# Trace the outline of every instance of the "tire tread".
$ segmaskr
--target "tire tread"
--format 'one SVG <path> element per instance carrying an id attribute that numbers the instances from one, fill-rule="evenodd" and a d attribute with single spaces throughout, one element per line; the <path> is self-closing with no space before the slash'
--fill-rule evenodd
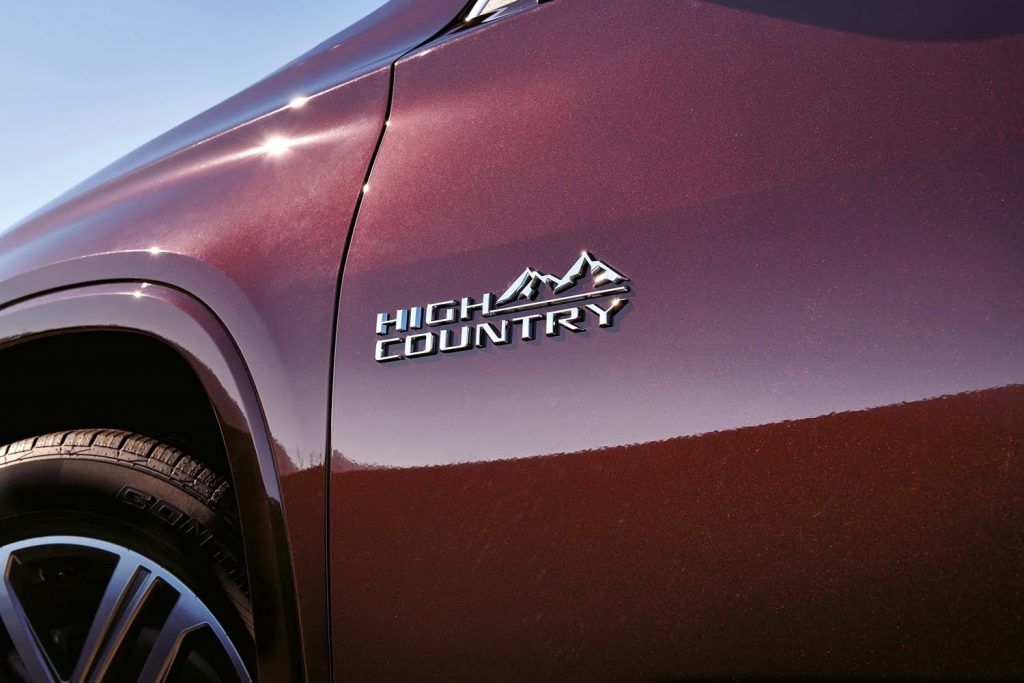
<path id="1" fill-rule="evenodd" d="M 21 440 L 7 445 L 0 445 L 0 466 L 18 461 L 22 462 L 37 459 L 67 458 L 72 457 L 108 460 L 122 466 L 145 470 L 155 476 L 178 486 L 205 504 L 233 517 L 230 507 L 221 504 L 230 489 L 230 484 L 222 477 L 182 451 L 146 435 L 111 429 L 82 429 L 57 432 Z M 89 448 L 89 453 L 83 453 L 82 448 Z"/>

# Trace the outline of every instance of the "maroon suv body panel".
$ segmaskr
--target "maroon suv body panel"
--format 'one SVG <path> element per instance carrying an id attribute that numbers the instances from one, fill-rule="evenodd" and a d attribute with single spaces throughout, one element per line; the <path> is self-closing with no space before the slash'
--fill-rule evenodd
<path id="1" fill-rule="evenodd" d="M 717 676 L 1008 676 L 1024 674 L 1024 541 L 1022 443 L 1024 432 L 1024 201 L 1022 197 L 1024 42 L 998 12 L 976 18 L 965 3 L 932 3 L 936 15 L 910 15 L 870 1 L 859 6 L 870 17 L 814 10 L 813 3 L 559 1 L 436 42 L 397 63 L 391 116 L 357 219 L 343 277 L 335 374 L 331 503 L 331 574 L 335 676 L 377 676 L 657 679 Z M 629 301 L 613 328 L 543 336 L 470 351 L 376 362 L 376 314 L 502 291 L 527 265 L 560 276 L 585 249 L 629 277 Z"/>
<path id="2" fill-rule="evenodd" d="M 774 675 L 1019 677 L 1024 675 L 1024 146 L 1024 13 L 1014 1 L 556 0 L 488 23 L 452 25 L 465 0 L 397 0 L 232 99 L 148 144 L 0 236 L 0 349 L 43 335 L 109 327 L 157 336 L 182 354 L 204 380 L 228 441 L 250 569 L 285 586 L 254 588 L 262 677 L 355 678 L 695 678 Z M 528 266 L 556 276 L 597 258 L 626 303 L 605 328 L 594 311 L 535 321 L 535 334 L 456 353 L 426 354 L 376 333 L 377 315 L 501 292 Z"/>

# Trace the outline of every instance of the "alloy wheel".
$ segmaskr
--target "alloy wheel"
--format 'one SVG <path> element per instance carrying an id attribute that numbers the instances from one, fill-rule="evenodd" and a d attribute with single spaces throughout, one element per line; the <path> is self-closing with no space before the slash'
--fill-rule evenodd
<path id="1" fill-rule="evenodd" d="M 4 573 L 0 589 L 0 658 L 0 667 L 26 683 L 86 683 L 133 680 L 146 683 L 251 681 L 241 654 L 209 607 L 175 575 L 153 560 L 127 548 L 109 542 L 78 536 L 47 536 L 11 543 L 0 548 L 0 567 Z"/>

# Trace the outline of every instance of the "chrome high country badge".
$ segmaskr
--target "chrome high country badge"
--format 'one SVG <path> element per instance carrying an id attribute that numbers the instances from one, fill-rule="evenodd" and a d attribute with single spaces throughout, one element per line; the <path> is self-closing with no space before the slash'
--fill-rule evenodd
<path id="1" fill-rule="evenodd" d="M 585 250 L 572 267 L 561 277 L 546 274 L 527 267 L 497 299 L 491 292 L 483 294 L 479 303 L 470 297 L 437 302 L 389 313 L 377 313 L 375 324 L 376 334 L 383 338 L 376 342 L 375 359 L 381 363 L 464 351 L 489 345 L 498 346 L 509 344 L 516 336 L 523 341 L 559 336 L 563 330 L 576 333 L 595 325 L 601 328 L 614 327 L 616 316 L 629 301 L 621 296 L 629 293 L 628 278 Z M 589 273 L 593 289 L 578 293 L 537 300 L 541 290 L 547 288 L 555 295 L 574 289 Z M 483 318 L 502 318 L 494 321 L 477 320 Z"/>

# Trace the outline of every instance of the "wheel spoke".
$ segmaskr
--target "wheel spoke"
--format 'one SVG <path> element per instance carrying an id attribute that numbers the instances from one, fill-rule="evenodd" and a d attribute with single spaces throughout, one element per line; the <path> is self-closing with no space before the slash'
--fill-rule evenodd
<path id="1" fill-rule="evenodd" d="M 139 678 L 139 683 L 161 683 L 166 676 L 186 635 L 191 631 L 204 625 L 204 621 L 196 615 L 193 602 L 199 602 L 187 595 L 180 595 L 174 607 L 162 626 L 149 654 Z"/>
<path id="2" fill-rule="evenodd" d="M 156 584 L 156 580 L 149 570 L 125 558 L 120 558 L 115 568 L 102 597 L 71 679 L 76 683 L 101 680 L 113 661 L 127 634 Z"/>
<path id="3" fill-rule="evenodd" d="M 35 632 L 11 584 L 9 577 L 9 564 L 14 561 L 9 555 L 0 558 L 5 567 L 3 579 L 0 583 L 0 618 L 6 628 L 15 648 L 33 683 L 57 683 L 58 677 Z"/>

